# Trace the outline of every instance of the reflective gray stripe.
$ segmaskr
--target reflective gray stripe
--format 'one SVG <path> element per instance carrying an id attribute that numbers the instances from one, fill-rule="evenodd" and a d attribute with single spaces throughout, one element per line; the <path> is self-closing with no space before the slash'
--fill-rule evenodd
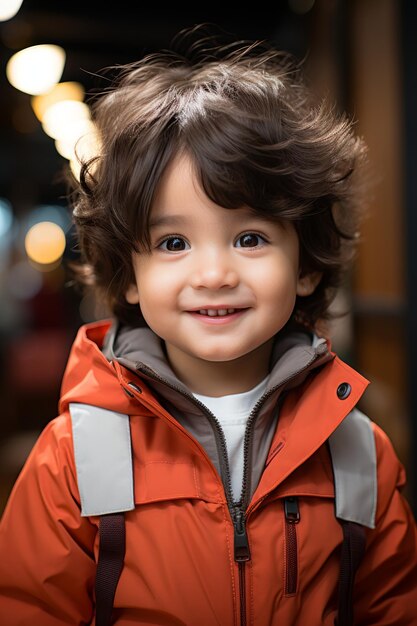
<path id="1" fill-rule="evenodd" d="M 377 494 L 376 453 L 374 436 L 369 418 L 355 408 L 343 421 L 330 437 L 329 442 L 335 481 L 336 516 L 341 519 L 359 523 L 371 528 L 375 528 L 375 518 Z"/>
<path id="2" fill-rule="evenodd" d="M 81 516 L 98 515 L 134 509 L 133 473 L 129 416 L 94 406 L 80 403 L 71 403 L 69 406 L 72 423 L 75 459 L 82 511 Z"/>

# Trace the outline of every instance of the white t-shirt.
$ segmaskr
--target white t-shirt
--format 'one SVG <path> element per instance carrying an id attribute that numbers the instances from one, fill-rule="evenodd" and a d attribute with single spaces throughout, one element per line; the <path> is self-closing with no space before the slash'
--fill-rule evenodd
<path id="1" fill-rule="evenodd" d="M 251 411 L 256 403 L 263 394 L 266 388 L 268 376 L 254 388 L 246 392 L 218 397 L 206 396 L 194 393 L 193 395 L 205 405 L 216 417 L 220 423 L 225 436 L 229 462 L 233 495 L 236 502 L 240 499 L 243 478 L 244 440 L 246 425 Z"/>

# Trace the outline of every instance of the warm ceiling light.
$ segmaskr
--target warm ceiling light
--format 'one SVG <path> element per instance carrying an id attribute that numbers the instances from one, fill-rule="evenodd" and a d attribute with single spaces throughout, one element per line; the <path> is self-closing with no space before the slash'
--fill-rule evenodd
<path id="1" fill-rule="evenodd" d="M 44 221 L 36 224 L 30 228 L 25 237 L 25 246 L 26 252 L 29 258 L 36 263 L 41 264 L 50 264 L 59 260 L 62 256 L 65 250 L 66 240 L 64 231 L 59 225 L 52 222 Z"/>
<path id="2" fill-rule="evenodd" d="M 84 88 L 80 83 L 74 82 L 64 82 L 55 84 L 50 91 L 44 94 L 32 97 L 31 101 L 32 107 L 37 118 L 42 122 L 45 113 L 48 108 L 58 102 L 66 100 L 83 101 L 85 94 Z"/>
<path id="3" fill-rule="evenodd" d="M 72 100 L 64 100 L 56 103 L 47 108 L 43 117 L 42 128 L 46 134 L 55 139 L 61 139 L 74 134 L 72 128 L 86 125 L 90 120 L 91 116 L 89 107 L 83 102 Z"/>
<path id="4" fill-rule="evenodd" d="M 16 15 L 20 8 L 22 4 L 23 0 L 1 0 L 0 5 L 0 21 L 6 21 L 10 19 Z"/>
<path id="5" fill-rule="evenodd" d="M 7 63 L 6 70 L 7 77 L 10 83 L 19 90 L 32 95 L 39 95 L 49 91 L 60 79 L 62 75 L 66 58 L 65 51 L 59 46 L 47 44 L 42 44 L 21 50 L 12 56 Z"/>
<path id="6" fill-rule="evenodd" d="M 85 125 L 79 125 L 78 128 L 74 128 L 74 132 L 73 136 L 67 136 L 56 140 L 55 143 L 56 149 L 60 155 L 69 160 L 77 158 L 80 160 L 87 160 L 92 157 L 97 156 L 100 152 L 100 146 L 96 129 L 94 122 L 86 120 Z"/>

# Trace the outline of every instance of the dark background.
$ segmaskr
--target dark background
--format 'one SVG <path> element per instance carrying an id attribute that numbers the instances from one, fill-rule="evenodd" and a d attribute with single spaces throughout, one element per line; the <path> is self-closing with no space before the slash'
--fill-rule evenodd
<path id="1" fill-rule="evenodd" d="M 182 29 L 200 23 L 218 24 L 221 30 L 239 38 L 254 38 L 269 39 L 303 57 L 306 51 L 312 11 L 302 14 L 295 13 L 286 1 L 275 2 L 270 9 L 260 7 L 248 9 L 212 4 L 186 9 L 178 2 L 155 7 L 153 11 L 142 3 L 124 2 L 111 3 L 107 9 L 102 2 L 61 2 L 42 0 L 24 0 L 19 12 L 11 21 L 0 23 L 0 80 L 2 113 L 1 120 L 1 153 L 0 192 L 11 198 L 16 209 L 34 201 L 55 202 L 62 190 L 57 185 L 57 172 L 61 164 L 52 141 L 42 130 L 31 109 L 30 96 L 16 90 L 8 83 L 5 73 L 6 63 L 13 53 L 23 48 L 41 43 L 54 43 L 63 47 L 68 55 L 61 81 L 79 81 L 90 93 L 106 83 L 96 75 L 105 67 L 134 61 L 145 54 L 169 46 L 174 36 Z"/>
<path id="2" fill-rule="evenodd" d="M 13 88 L 6 79 L 6 63 L 17 50 L 41 43 L 56 43 L 66 50 L 66 62 L 61 81 L 78 81 L 91 96 L 105 86 L 103 69 L 137 60 L 145 54 L 167 48 L 180 30 L 202 23 L 229 38 L 265 40 L 305 61 L 306 67 L 317 88 L 335 99 L 337 106 L 357 118 L 358 130 L 370 144 L 370 154 L 379 182 L 355 272 L 341 294 L 344 303 L 348 303 L 349 315 L 334 328 L 334 343 L 343 357 L 374 383 L 362 408 L 387 431 L 410 479 L 405 493 L 416 508 L 416 403 L 413 391 L 417 362 L 416 308 L 417 263 L 414 251 L 417 235 L 416 80 L 413 69 L 416 57 L 414 4 L 389 0 L 293 0 L 233 6 L 227 3 L 194 5 L 120 2 L 105 5 L 101 2 L 61 2 L 42 0 L 24 0 L 18 15 L 0 25 L 0 196 L 12 204 L 16 225 L 0 256 L 0 383 L 1 403 L 0 434 L 0 512 L 16 477 L 41 428 L 56 415 L 60 383 L 71 343 L 79 326 L 99 317 L 92 304 L 73 288 L 65 262 L 76 257 L 72 228 L 67 231 L 67 246 L 62 263 L 52 271 L 41 273 L 41 288 L 31 298 L 17 298 L 12 292 L 10 281 L 16 280 L 13 268 L 25 258 L 22 242 L 30 215 L 36 207 L 49 204 L 60 206 L 71 220 L 64 174 L 68 162 L 56 152 L 53 140 L 44 133 L 32 109 L 30 96 Z"/>

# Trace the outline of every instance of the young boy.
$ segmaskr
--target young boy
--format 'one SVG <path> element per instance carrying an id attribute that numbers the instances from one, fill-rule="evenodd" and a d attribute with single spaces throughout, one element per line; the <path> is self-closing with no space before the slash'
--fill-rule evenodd
<path id="1" fill-rule="evenodd" d="M 355 248 L 359 213 L 359 175 L 365 160 L 365 148 L 346 116 L 315 100 L 289 56 L 244 44 L 229 53 L 214 52 L 194 64 L 174 54 L 151 55 L 122 70 L 119 83 L 95 104 L 94 115 L 101 141 L 101 153 L 83 168 L 74 211 L 83 260 L 82 277 L 109 306 L 112 318 L 80 327 L 64 376 L 58 416 L 42 432 L 11 494 L 0 528 L 0 623 L 9 626 L 105 625 L 294 626 L 412 626 L 417 624 L 417 558 L 415 521 L 402 494 L 404 471 L 386 435 L 355 407 L 369 383 L 334 354 L 322 326 Z"/>

